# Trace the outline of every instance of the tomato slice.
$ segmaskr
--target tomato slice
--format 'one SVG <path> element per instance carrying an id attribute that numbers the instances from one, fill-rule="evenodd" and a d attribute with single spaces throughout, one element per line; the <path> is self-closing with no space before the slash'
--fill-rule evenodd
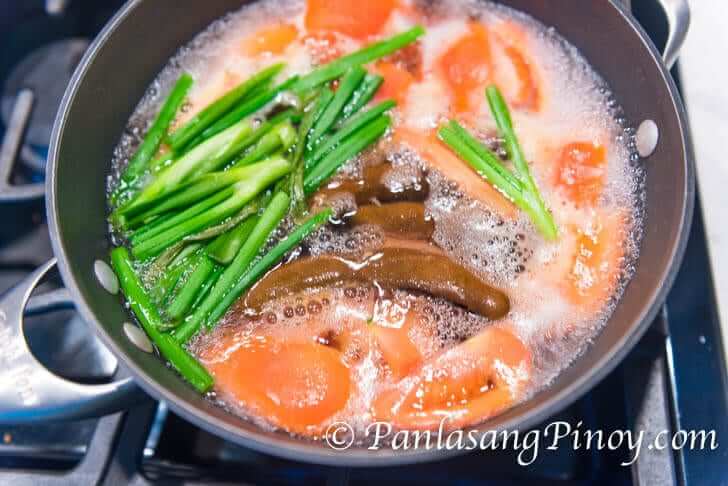
<path id="1" fill-rule="evenodd" d="M 422 357 L 419 351 L 409 338 L 405 329 L 399 328 L 392 328 L 374 324 L 372 331 L 375 336 L 378 347 L 384 360 L 395 379 L 399 379 L 405 376 L 409 372 L 421 361 Z"/>
<path id="2" fill-rule="evenodd" d="M 450 89 L 454 105 L 454 109 L 458 112 L 468 112 L 471 108 L 471 99 L 474 91 L 482 91 L 490 78 L 492 73 L 492 62 L 489 36 L 485 27 L 480 23 L 472 22 L 469 26 L 469 31 L 449 48 L 437 61 L 437 67 Z"/>
<path id="3" fill-rule="evenodd" d="M 376 345 L 380 352 L 383 360 L 391 372 L 393 378 L 397 380 L 403 377 L 422 361 L 422 356 L 419 350 L 410 338 L 409 333 L 412 328 L 418 325 L 423 316 L 412 309 L 403 309 L 398 306 L 391 306 L 386 304 L 378 304 L 375 308 L 373 321 L 368 326 L 375 339 Z"/>
<path id="4" fill-rule="evenodd" d="M 216 388 L 222 393 L 231 397 L 272 423 L 289 431 L 302 434 L 317 434 L 326 426 L 326 421 L 345 406 L 350 395 L 351 381 L 349 369 L 343 363 L 341 353 L 331 347 L 309 341 L 282 341 L 271 336 L 254 335 L 249 337 L 239 346 L 229 348 L 222 359 L 208 361 L 206 365 L 215 378 Z"/>
<path id="5" fill-rule="evenodd" d="M 390 422 L 396 427 L 410 429 L 435 429 L 444 419 L 447 427 L 460 427 L 480 422 L 513 405 L 518 394 L 530 376 L 531 358 L 528 349 L 512 332 L 500 327 L 490 327 L 474 337 L 425 363 L 416 374 L 414 380 L 408 377 L 395 388 L 385 392 L 376 399 L 373 406 L 373 413 L 376 419 Z"/>
<path id="6" fill-rule="evenodd" d="M 513 107 L 534 111 L 538 111 L 540 106 L 540 95 L 530 64 L 526 59 L 520 50 L 512 46 L 505 46 L 505 52 L 513 65 L 520 82 L 520 86 L 517 97 L 513 103 Z"/>
<path id="7" fill-rule="evenodd" d="M 456 183 L 459 188 L 475 199 L 480 201 L 501 216 L 510 219 L 518 218 L 518 209 L 507 199 L 457 156 L 439 140 L 434 132 L 429 135 L 413 130 L 398 126 L 394 133 L 395 142 L 403 143 L 418 154 L 433 168 L 437 170 L 450 180 Z"/>
<path id="8" fill-rule="evenodd" d="M 295 25 L 284 23 L 278 23 L 278 24 L 261 29 L 243 42 L 243 51 L 249 55 L 257 55 L 265 53 L 280 54 L 292 43 L 298 38 L 298 30 Z"/>
<path id="9" fill-rule="evenodd" d="M 510 101 L 513 107 L 533 111 L 539 111 L 541 103 L 541 93 L 537 75 L 530 60 L 526 54 L 527 50 L 527 42 L 525 32 L 517 25 L 508 21 L 498 23 L 493 27 L 493 31 L 498 41 L 503 47 L 503 52 L 512 65 L 519 85 L 515 95 Z"/>
<path id="10" fill-rule="evenodd" d="M 407 93 L 411 85 L 416 80 L 410 72 L 396 64 L 388 62 L 380 62 L 375 66 L 375 71 L 385 79 L 376 94 L 375 99 L 377 101 L 387 99 L 394 99 L 401 108 L 405 104 Z"/>
<path id="11" fill-rule="evenodd" d="M 606 303 L 613 292 L 620 274 L 625 249 L 624 246 L 626 217 L 623 212 L 609 213 L 597 213 L 594 218 L 585 228 L 575 229 L 576 241 L 568 276 L 568 297 L 583 308 L 590 311 L 595 311 Z"/>
<path id="12" fill-rule="evenodd" d="M 577 206 L 594 205 L 601 194 L 605 183 L 606 171 L 606 151 L 604 146 L 586 142 L 575 142 L 564 145 L 559 158 L 555 173 L 556 179 L 555 183 L 566 196 Z"/>
<path id="13" fill-rule="evenodd" d="M 396 0 L 369 0 L 363 3 L 353 0 L 309 0 L 304 20 L 306 28 L 311 31 L 320 30 L 338 32 L 353 38 L 363 40 L 379 33 L 388 20 L 396 5 Z"/>

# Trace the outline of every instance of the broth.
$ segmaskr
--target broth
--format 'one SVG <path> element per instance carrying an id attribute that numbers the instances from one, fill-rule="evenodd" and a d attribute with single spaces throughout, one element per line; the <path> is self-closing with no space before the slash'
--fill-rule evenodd
<path id="1" fill-rule="evenodd" d="M 217 383 L 212 399 L 234 412 L 264 426 L 318 438 L 327 424 L 340 419 L 362 428 L 376 419 L 385 419 L 402 428 L 434 428 L 442 410 L 451 410 L 451 427 L 481 422 L 544 388 L 586 348 L 606 322 L 631 275 L 638 252 L 644 202 L 643 174 L 634 151 L 633 132 L 626 124 L 606 84 L 573 47 L 552 29 L 521 13 L 488 2 L 437 0 L 399 3 L 375 35 L 382 38 L 423 22 L 428 32 L 417 42 L 369 67 L 386 78 L 377 98 L 396 98 L 392 127 L 376 146 L 349 162 L 309 200 L 314 207 L 334 206 L 339 222 L 320 228 L 235 304 L 213 331 L 199 334 L 189 348 L 214 375 Z M 114 170 L 122 168 L 171 85 L 183 69 L 196 79 L 177 127 L 236 84 L 274 62 L 286 61 L 281 80 L 363 46 L 369 38 L 350 25 L 349 35 L 326 36 L 308 29 L 307 5 L 299 0 L 262 0 L 219 20 L 185 47 L 161 73 L 138 106 L 115 153 Z M 533 176 L 559 228 L 559 240 L 546 242 L 526 216 L 434 137 L 434 129 L 453 116 L 503 159 L 508 155 L 482 92 L 486 81 L 498 84 L 512 109 L 513 122 Z M 458 300 L 456 278 L 479 282 L 478 295 L 506 294 L 510 308 L 489 315 L 470 295 Z M 366 268 L 379 258 L 411 253 L 391 278 Z M 418 254 L 423 262 L 449 260 L 441 282 L 416 265 Z M 312 283 L 296 286 L 285 273 L 289 267 L 303 275 L 306 260 Z M 458 70 L 458 62 L 483 56 L 476 70 Z M 281 239 L 294 223 L 289 218 L 276 235 Z M 287 385 L 272 391 L 261 377 Z M 119 182 L 116 171 L 108 180 L 112 190 Z M 316 267 L 330 273 L 317 281 Z M 451 288 L 436 292 L 434 282 Z M 266 285 L 282 274 L 277 285 Z"/>

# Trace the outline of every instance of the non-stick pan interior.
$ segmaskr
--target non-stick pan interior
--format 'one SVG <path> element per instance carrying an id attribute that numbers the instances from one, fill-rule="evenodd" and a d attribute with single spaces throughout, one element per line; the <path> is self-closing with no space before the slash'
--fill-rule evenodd
<path id="1" fill-rule="evenodd" d="M 132 111 L 147 87 L 174 52 L 213 20 L 241 6 L 241 0 L 132 0 L 101 34 L 78 69 L 64 101 L 53 135 L 48 177 L 48 209 L 55 249 L 64 280 L 75 296 L 82 315 L 119 357 L 129 366 L 142 386 L 156 397 L 166 400 L 178 414 L 226 438 L 291 458 L 338 465 L 355 464 L 366 465 L 421 461 L 444 456 L 444 451 L 379 451 L 349 450 L 344 453 L 261 429 L 233 416 L 203 399 L 155 357 L 140 351 L 127 340 L 120 325 L 129 318 L 118 297 L 109 295 L 97 284 L 92 271 L 94 259 L 109 257 L 104 189 L 112 153 Z M 655 302 L 663 297 L 685 240 L 687 216 L 692 208 L 692 175 L 680 106 L 675 103 L 675 90 L 645 36 L 610 2 L 590 2 L 587 9 L 582 0 L 562 0 L 558 3 L 512 0 L 503 2 L 528 13 L 556 29 L 580 49 L 615 92 L 629 122 L 634 125 L 647 118 L 657 121 L 661 137 L 656 151 L 647 161 L 647 223 L 636 273 L 607 327 L 596 339 L 591 348 L 542 393 L 480 427 L 513 428 L 543 420 L 579 396 L 612 368 L 633 344 L 656 311 Z"/>

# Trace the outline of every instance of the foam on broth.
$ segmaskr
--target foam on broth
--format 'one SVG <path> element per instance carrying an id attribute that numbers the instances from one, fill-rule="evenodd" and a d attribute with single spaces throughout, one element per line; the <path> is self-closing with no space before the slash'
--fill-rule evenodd
<path id="1" fill-rule="evenodd" d="M 477 19 L 492 28 L 507 20 L 520 26 L 543 92 L 539 113 L 513 110 L 513 121 L 535 179 L 561 228 L 580 227 L 579 232 L 589 234 L 595 211 L 572 206 L 554 186 L 552 168 L 562 145 L 577 140 L 597 143 L 607 147 L 606 186 L 595 209 L 602 214 L 622 214 L 628 222 L 620 227 L 618 238 L 624 252 L 619 259 L 619 277 L 607 300 L 587 311 L 564 296 L 554 268 L 562 268 L 573 249 L 573 238 L 563 235 L 557 244 L 547 244 L 521 212 L 513 220 L 504 217 L 442 174 L 415 148 L 390 133 L 373 151 L 346 165 L 337 178 L 355 177 L 372 161 L 387 160 L 394 168 L 391 184 L 406 184 L 413 171 L 424 171 L 431 190 L 425 204 L 436 225 L 433 240 L 444 252 L 508 294 L 512 305 L 505 324 L 525 342 L 533 356 L 533 379 L 518 399 L 523 400 L 547 385 L 586 348 L 607 320 L 632 273 L 638 250 L 644 203 L 643 173 L 634 154 L 633 131 L 626 125 L 605 83 L 572 46 L 552 30 L 523 14 L 488 2 L 445 0 L 416 3 L 428 13 L 427 33 L 421 41 L 423 79 L 409 89 L 405 104 L 395 110 L 395 130 L 429 131 L 448 118 L 447 88 L 434 72 L 436 60 L 467 28 L 468 19 Z M 279 21 L 293 23 L 303 33 L 303 4 L 300 0 L 265 0 L 248 5 L 213 24 L 176 55 L 151 86 L 136 109 L 114 155 L 114 168 L 122 167 L 139 142 L 164 95 L 183 69 L 196 79 L 189 104 L 179 118 L 179 124 L 243 79 L 273 62 L 284 61 L 288 64 L 281 78 L 311 70 L 320 54 L 309 41 L 295 43 L 281 55 L 245 56 L 240 46 L 263 25 Z M 266 325 L 283 334 L 314 318 L 336 329 L 348 325 L 345 316 L 364 321 L 375 318 L 384 306 L 413 309 L 422 315 L 422 327 L 409 334 L 424 357 L 431 357 L 494 324 L 486 319 L 435 297 L 399 291 L 382 295 L 367 286 L 327 289 L 316 289 L 268 303 L 260 316 L 247 316 L 240 307 L 229 313 L 216 331 L 198 339 L 192 348 L 208 354 L 222 335 L 245 336 Z M 308 239 L 304 248 L 291 255 L 356 254 L 380 247 L 387 238 L 375 226 L 350 229 L 326 227 Z M 358 391 L 335 419 L 345 419 L 364 427 L 370 419 L 368 407 L 379 386 L 392 386 L 377 379 L 377 353 L 370 353 L 349 362 Z M 466 124 L 497 150 L 502 150 L 485 99 Z M 222 405 L 266 427 L 271 425 L 222 393 L 214 397 Z M 413 25 L 415 21 L 401 12 L 392 16 L 382 35 L 393 34 Z M 496 50 L 493 62 L 506 80 L 515 75 L 501 52 Z M 345 53 L 362 46 L 351 39 L 342 46 Z M 116 171 L 109 179 L 110 188 L 116 185 Z M 342 200 L 342 210 L 352 203 Z M 278 232 L 282 237 L 290 223 Z"/>

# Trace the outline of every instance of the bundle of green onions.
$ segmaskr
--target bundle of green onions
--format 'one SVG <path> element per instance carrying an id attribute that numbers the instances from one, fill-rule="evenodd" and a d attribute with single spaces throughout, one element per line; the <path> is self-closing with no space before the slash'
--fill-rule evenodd
<path id="1" fill-rule="evenodd" d="M 493 85 L 486 88 L 486 96 L 500 135 L 504 138 L 507 152 L 514 166 L 515 174 L 506 168 L 495 154 L 472 135 L 455 120 L 451 120 L 437 131 L 439 138 L 504 196 L 525 212 L 545 239 L 552 241 L 558 239 L 558 230 L 550 212 L 546 207 L 534 180 L 514 130 L 509 109 L 499 89 Z"/>
<path id="2" fill-rule="evenodd" d="M 396 105 L 391 100 L 368 106 L 383 80 L 361 67 L 414 41 L 425 32 L 419 26 L 328 63 L 303 76 L 294 76 L 277 84 L 273 82 L 284 66 L 280 64 L 269 66 L 226 93 L 173 132 L 167 133 L 193 82 L 189 75 L 183 74 L 172 89 L 141 144 L 120 177 L 120 183 L 110 199 L 114 208 L 109 218 L 116 232 L 127 240 L 130 246 L 112 249 L 112 263 L 131 308 L 162 355 L 201 393 L 212 387 L 212 379 L 183 345 L 203 327 L 212 328 L 232 304 L 274 265 L 333 215 L 329 208 L 307 217 L 306 198 L 343 165 L 373 144 L 387 131 L 392 119 L 385 113 Z M 274 231 L 289 214 L 301 223 L 273 247 L 264 252 Z M 289 90 L 301 101 L 295 108 L 279 109 L 277 95 Z M 338 82 L 336 92 L 328 84 Z"/>

